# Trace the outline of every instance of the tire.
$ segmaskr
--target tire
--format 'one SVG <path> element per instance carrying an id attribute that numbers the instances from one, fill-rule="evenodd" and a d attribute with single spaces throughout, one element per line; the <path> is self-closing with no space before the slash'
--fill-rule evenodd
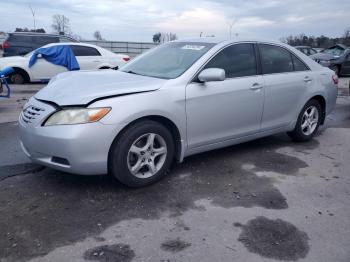
<path id="1" fill-rule="evenodd" d="M 300 113 L 294 130 L 287 133 L 294 141 L 299 142 L 309 141 L 314 137 L 317 132 L 319 127 L 322 120 L 322 109 L 320 103 L 316 100 L 309 100 L 303 108 Z M 311 112 L 315 112 L 312 116 Z M 310 111 L 314 109 L 316 111 Z"/>
<path id="2" fill-rule="evenodd" d="M 175 148 L 173 138 L 170 131 L 158 122 L 148 120 L 133 124 L 124 130 L 113 143 L 111 147 L 108 160 L 109 172 L 111 174 L 118 180 L 125 185 L 131 187 L 141 187 L 149 185 L 159 180 L 165 176 L 173 161 Z M 154 169 L 151 168 L 152 162 Z M 153 140 L 153 143 L 149 142 Z"/>
<path id="3" fill-rule="evenodd" d="M 25 80 L 25 76 L 21 73 L 19 72 L 16 72 L 12 73 L 9 77 L 10 83 L 15 84 L 24 84 Z"/>

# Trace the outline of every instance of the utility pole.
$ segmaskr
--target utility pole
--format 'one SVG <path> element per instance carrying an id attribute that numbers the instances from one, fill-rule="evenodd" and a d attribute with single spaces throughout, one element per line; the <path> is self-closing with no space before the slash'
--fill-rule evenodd
<path id="1" fill-rule="evenodd" d="M 35 16 L 35 12 L 29 3 L 29 7 L 31 11 L 33 17 L 34 31 L 36 31 L 36 25 Z"/>
<path id="2" fill-rule="evenodd" d="M 232 37 L 232 29 L 235 23 L 234 19 L 233 21 L 227 22 L 227 23 L 229 27 L 229 36 L 231 40 Z"/>

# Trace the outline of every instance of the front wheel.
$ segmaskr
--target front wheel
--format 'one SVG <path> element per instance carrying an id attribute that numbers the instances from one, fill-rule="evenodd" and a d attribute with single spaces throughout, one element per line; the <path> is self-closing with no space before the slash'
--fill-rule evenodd
<path id="1" fill-rule="evenodd" d="M 314 100 L 310 100 L 303 108 L 300 113 L 294 130 L 293 131 L 288 133 L 289 136 L 295 141 L 307 141 L 313 138 L 317 132 L 321 121 L 322 112 L 321 107 L 318 101 Z"/>
<path id="2" fill-rule="evenodd" d="M 167 128 L 155 121 L 148 120 L 146 121 L 139 122 L 127 128 L 114 142 L 111 148 L 109 156 L 109 171 L 114 176 L 122 183 L 131 187 L 142 187 L 153 183 L 162 178 L 170 167 L 174 156 L 174 143 L 173 138 L 170 132 Z"/>
<path id="3" fill-rule="evenodd" d="M 25 80 L 25 78 L 23 74 L 19 72 L 16 72 L 12 73 L 9 77 L 10 82 L 9 80 L 9 82 L 13 84 L 24 84 Z"/>

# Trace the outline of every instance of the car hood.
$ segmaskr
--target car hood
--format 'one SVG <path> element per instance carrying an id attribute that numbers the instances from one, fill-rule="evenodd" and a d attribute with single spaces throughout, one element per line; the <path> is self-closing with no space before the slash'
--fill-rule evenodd
<path id="1" fill-rule="evenodd" d="M 159 89 L 167 80 L 143 76 L 112 70 L 100 70 L 98 71 L 78 71 L 62 73 L 52 78 L 48 85 L 39 91 L 34 97 L 38 99 L 52 102 L 60 106 L 73 105 L 85 105 L 90 103 L 94 100 L 123 95 L 136 93 L 153 91 Z"/>
<path id="2" fill-rule="evenodd" d="M 339 58 L 339 56 L 335 56 L 330 54 L 322 53 L 316 53 L 318 54 L 311 55 L 310 58 L 312 58 L 314 60 L 330 60 Z"/>

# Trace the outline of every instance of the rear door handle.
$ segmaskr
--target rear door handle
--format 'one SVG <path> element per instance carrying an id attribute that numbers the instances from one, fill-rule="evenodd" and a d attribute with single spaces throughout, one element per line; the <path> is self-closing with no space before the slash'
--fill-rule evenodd
<path id="1" fill-rule="evenodd" d="M 254 83 L 250 88 L 252 90 L 258 90 L 262 88 L 263 86 L 263 85 L 258 83 Z"/>
<path id="2" fill-rule="evenodd" d="M 305 76 L 304 78 L 304 82 L 311 82 L 312 80 L 309 76 Z"/>

